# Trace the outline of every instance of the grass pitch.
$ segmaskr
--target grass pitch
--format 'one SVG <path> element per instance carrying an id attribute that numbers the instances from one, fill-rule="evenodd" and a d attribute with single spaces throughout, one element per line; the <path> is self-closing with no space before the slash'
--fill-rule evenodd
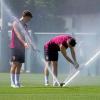
<path id="1" fill-rule="evenodd" d="M 48 86 L 50 87 L 45 87 L 43 84 L 43 75 L 41 74 L 22 74 L 22 82 L 25 87 L 17 89 L 10 88 L 9 74 L 5 73 L 1 73 L 0 76 L 0 100 L 100 100 L 100 87 L 99 85 L 100 81 L 100 77 L 87 77 L 89 78 L 83 77 L 84 78 L 79 78 L 76 80 L 73 81 L 75 82 L 70 85 L 72 86 L 62 88 L 60 87 L 54 87 Z"/>

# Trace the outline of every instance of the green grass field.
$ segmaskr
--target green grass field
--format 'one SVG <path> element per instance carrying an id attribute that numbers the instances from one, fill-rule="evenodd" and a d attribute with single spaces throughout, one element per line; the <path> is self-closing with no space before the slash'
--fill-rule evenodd
<path id="1" fill-rule="evenodd" d="M 81 77 L 79 77 L 75 79 L 73 83 L 69 86 L 64 88 L 57 87 L 53 87 L 49 86 L 50 87 L 45 87 L 43 84 L 43 75 L 39 74 L 22 74 L 22 82 L 25 87 L 17 89 L 14 89 L 9 87 L 10 85 L 9 78 L 9 74 L 3 73 L 1 73 L 0 76 L 0 100 L 100 100 L 100 85 L 99 87 L 100 81 L 100 77 L 91 77 L 93 78 L 89 77 L 88 78 L 84 77 L 79 78 Z"/>

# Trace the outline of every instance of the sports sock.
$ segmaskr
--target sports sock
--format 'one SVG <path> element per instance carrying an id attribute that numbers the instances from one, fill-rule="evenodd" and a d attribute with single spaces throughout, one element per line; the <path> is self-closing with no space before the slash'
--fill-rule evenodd
<path id="1" fill-rule="evenodd" d="M 20 85 L 20 74 L 15 74 L 15 83 L 16 85 Z"/>
<path id="2" fill-rule="evenodd" d="M 10 73 L 12 74 L 10 74 L 11 81 L 11 85 L 15 85 L 15 74 Z"/>

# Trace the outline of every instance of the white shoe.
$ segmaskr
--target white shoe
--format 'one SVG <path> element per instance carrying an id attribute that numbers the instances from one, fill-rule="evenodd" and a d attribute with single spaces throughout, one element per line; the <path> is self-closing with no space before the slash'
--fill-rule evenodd
<path id="1" fill-rule="evenodd" d="M 16 85 L 11 85 L 12 88 L 20 88 L 20 86 Z"/>
<path id="2" fill-rule="evenodd" d="M 46 83 L 45 81 L 45 86 L 48 86 L 49 84 L 48 80 Z"/>
<path id="3" fill-rule="evenodd" d="M 17 89 L 18 88 L 25 87 L 21 84 L 17 84 L 19 85 L 15 85 Z"/>
<path id="4" fill-rule="evenodd" d="M 21 83 L 20 87 L 24 87 Z"/>
<path id="5" fill-rule="evenodd" d="M 20 86 L 19 85 L 15 85 L 15 88 L 20 88 Z"/>
<path id="6" fill-rule="evenodd" d="M 54 81 L 53 86 L 59 86 L 57 82 L 55 82 Z"/>
<path id="7" fill-rule="evenodd" d="M 19 85 L 12 84 L 11 87 L 13 88 L 17 88 L 24 87 L 24 86 L 19 84 Z"/>
<path id="8" fill-rule="evenodd" d="M 12 84 L 11 86 L 12 88 L 16 88 L 16 85 Z"/>
<path id="9" fill-rule="evenodd" d="M 45 86 L 49 86 L 49 84 L 45 84 Z"/>

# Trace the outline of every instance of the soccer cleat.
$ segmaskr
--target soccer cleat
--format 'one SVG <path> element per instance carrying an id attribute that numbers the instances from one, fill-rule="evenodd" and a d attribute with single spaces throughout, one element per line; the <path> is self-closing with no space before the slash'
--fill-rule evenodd
<path id="1" fill-rule="evenodd" d="M 48 86 L 49 84 L 48 80 L 46 83 L 45 81 L 45 86 Z"/>
<path id="2" fill-rule="evenodd" d="M 16 85 L 12 84 L 11 86 L 12 88 L 16 88 Z"/>
<path id="3" fill-rule="evenodd" d="M 45 86 L 49 86 L 49 84 L 47 83 L 45 83 Z"/>
<path id="4" fill-rule="evenodd" d="M 24 87 L 21 83 L 20 87 Z"/>
<path id="5" fill-rule="evenodd" d="M 53 86 L 59 86 L 57 82 L 55 82 L 54 81 Z"/>
<path id="6" fill-rule="evenodd" d="M 20 88 L 20 86 L 18 85 L 14 85 L 14 84 L 10 86 L 13 88 Z"/>
<path id="7" fill-rule="evenodd" d="M 25 86 L 19 84 L 18 85 L 12 84 L 11 84 L 11 87 L 14 88 L 20 88 Z"/>
<path id="8" fill-rule="evenodd" d="M 16 86 L 15 84 L 16 88 L 20 88 L 25 87 L 21 84 L 17 84 Z"/>
<path id="9" fill-rule="evenodd" d="M 20 86 L 19 85 L 15 85 L 15 88 L 20 88 Z"/>

